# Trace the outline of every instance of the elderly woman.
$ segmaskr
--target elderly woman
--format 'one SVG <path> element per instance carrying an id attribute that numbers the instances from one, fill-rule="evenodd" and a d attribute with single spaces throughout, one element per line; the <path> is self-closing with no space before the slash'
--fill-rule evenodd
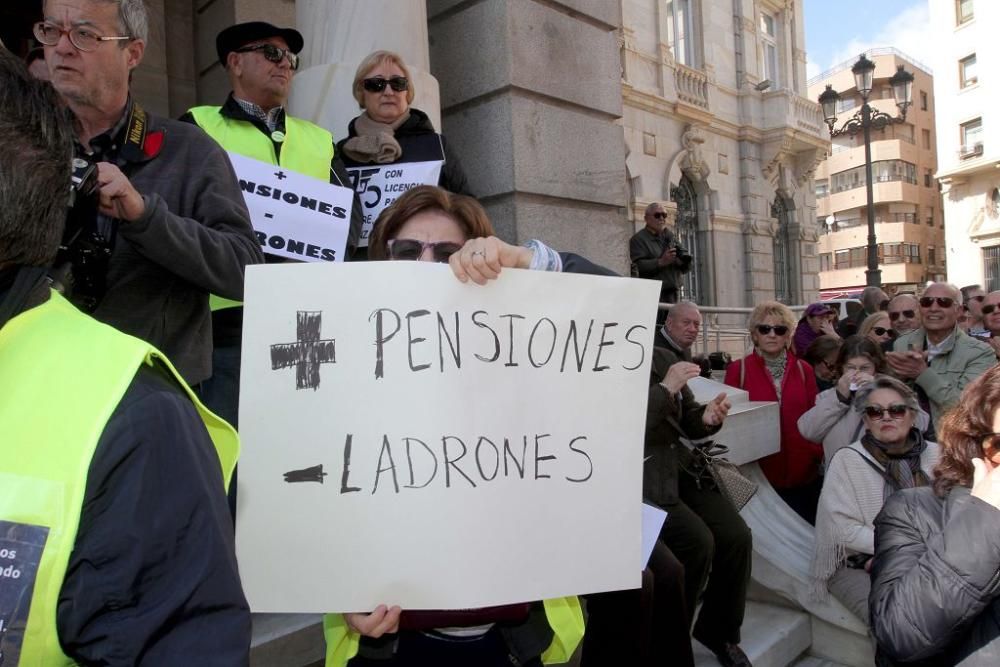
<path id="1" fill-rule="evenodd" d="M 353 94 L 363 112 L 349 123 L 347 138 L 339 142 L 336 149 L 348 168 L 366 165 L 386 165 L 399 163 L 443 161 L 438 181 L 427 185 L 438 185 L 454 193 L 469 194 L 466 178 L 459 163 L 442 136 L 438 134 L 425 113 L 411 106 L 415 93 L 414 85 L 408 69 L 399 54 L 387 51 L 376 51 L 364 59 L 357 69 L 353 84 Z"/>
<path id="2" fill-rule="evenodd" d="M 818 594 L 827 590 L 867 624 L 870 586 L 869 572 L 874 551 L 874 520 L 888 497 L 898 490 L 928 485 L 938 458 L 938 445 L 924 440 L 915 420 L 919 410 L 916 396 L 904 383 L 890 376 L 877 375 L 855 392 L 853 408 L 860 417 L 864 431 L 859 440 L 837 452 L 828 463 L 817 512 L 815 552 L 812 567 L 812 575 Z"/>
<path id="3" fill-rule="evenodd" d="M 872 570 L 871 628 L 878 645 L 878 664 L 960 665 L 964 667 L 994 667 L 1000 663 L 1000 444 L 1000 367 L 994 367 L 966 387 L 959 402 L 939 424 L 940 461 L 934 472 L 933 488 L 908 489 L 889 498 L 875 521 L 875 557 Z"/>
<path id="4" fill-rule="evenodd" d="M 383 604 L 370 613 L 329 614 L 324 620 L 328 666 L 391 667 L 434 665 L 522 665 L 535 667 L 568 661 L 582 638 L 583 618 L 577 598 L 573 597 L 481 609 L 425 611 L 405 611 Z M 458 279 L 483 284 L 498 277 L 503 267 L 605 274 L 611 273 L 574 255 L 560 255 L 535 240 L 524 246 L 513 246 L 497 238 L 482 206 L 472 198 L 451 193 L 434 186 L 419 186 L 406 192 L 380 215 L 370 241 L 370 259 L 403 260 L 448 263 Z M 681 569 L 673 556 L 661 549 L 657 557 L 677 568 L 672 578 L 679 580 Z M 685 628 L 683 619 L 671 619 L 671 624 Z M 683 600 L 678 592 L 672 602 Z"/>
<path id="5" fill-rule="evenodd" d="M 821 487 L 820 468 L 822 449 L 820 445 L 805 438 L 799 433 L 797 422 L 800 416 L 814 406 L 817 391 L 813 369 L 790 351 L 792 329 L 795 325 L 794 315 L 788 307 L 778 302 L 763 302 L 755 307 L 750 316 L 749 325 L 753 349 L 747 356 L 728 365 L 725 376 L 725 384 L 747 390 L 751 401 L 777 401 L 780 405 L 780 451 L 761 460 L 760 466 L 773 487 L 789 506 L 810 523 L 814 523 L 816 506 Z"/>
<path id="6" fill-rule="evenodd" d="M 891 322 L 887 312 L 879 311 L 868 316 L 864 319 L 859 329 L 858 334 L 868 338 L 885 349 L 891 349 L 891 342 L 896 338 L 896 332 L 891 326 Z"/>
<path id="7" fill-rule="evenodd" d="M 804 314 L 797 324 L 793 339 L 794 351 L 797 356 L 804 358 L 807 349 L 818 337 L 825 336 L 839 338 L 830 317 L 835 311 L 826 305 L 819 303 L 815 303 L 808 306 Z"/>

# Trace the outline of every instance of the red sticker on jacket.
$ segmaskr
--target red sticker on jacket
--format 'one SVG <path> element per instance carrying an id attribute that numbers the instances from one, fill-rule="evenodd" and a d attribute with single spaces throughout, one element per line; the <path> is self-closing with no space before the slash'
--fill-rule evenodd
<path id="1" fill-rule="evenodd" d="M 164 136 L 163 131 L 148 133 L 143 144 L 143 151 L 146 156 L 151 157 L 155 157 L 160 151 L 162 147 Z"/>

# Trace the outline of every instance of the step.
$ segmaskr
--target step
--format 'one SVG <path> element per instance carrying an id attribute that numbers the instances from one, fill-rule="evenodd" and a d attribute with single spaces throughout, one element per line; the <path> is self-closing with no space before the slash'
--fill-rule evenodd
<path id="1" fill-rule="evenodd" d="M 844 665 L 822 658 L 806 655 L 794 662 L 791 667 L 848 667 Z"/>
<path id="2" fill-rule="evenodd" d="M 741 633 L 742 637 L 741 647 L 747 655 L 754 667 L 787 667 L 791 665 L 807 651 L 811 644 L 811 620 L 807 613 L 776 605 L 758 602 L 747 602 L 745 618 Z M 696 667 L 717 667 L 719 663 L 712 653 L 696 641 L 693 641 Z"/>

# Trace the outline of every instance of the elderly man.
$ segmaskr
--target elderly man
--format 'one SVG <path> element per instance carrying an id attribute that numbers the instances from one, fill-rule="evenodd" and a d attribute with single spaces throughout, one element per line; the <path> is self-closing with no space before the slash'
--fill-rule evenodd
<path id="1" fill-rule="evenodd" d="M 347 173 L 339 159 L 334 156 L 334 141 L 330 132 L 310 122 L 286 114 L 284 108 L 289 95 L 292 79 L 298 67 L 298 54 L 304 46 L 302 35 L 294 29 L 277 27 L 266 22 L 246 22 L 223 29 L 216 37 L 216 52 L 229 77 L 233 91 L 222 106 L 200 106 L 192 109 L 181 119 L 199 125 L 226 150 L 261 161 L 281 166 L 344 187 L 351 188 Z M 242 309 L 237 302 L 212 298 L 214 344 L 213 377 L 201 389 L 201 396 L 209 407 L 232 423 L 237 424 Z M 349 249 L 357 245 L 364 218 L 355 196 L 348 242 Z M 268 263 L 289 261 L 273 255 L 266 255 Z"/>
<path id="2" fill-rule="evenodd" d="M 696 304 L 686 301 L 681 301 L 669 309 L 663 326 L 657 330 L 654 340 L 654 346 L 663 347 L 671 351 L 681 359 L 691 361 L 691 348 L 696 341 L 701 328 L 702 318 L 699 310 Z"/>
<path id="3" fill-rule="evenodd" d="M 838 334 L 843 338 L 856 334 L 865 318 L 881 310 L 885 310 L 888 303 L 888 297 L 880 287 L 874 286 L 868 286 L 863 291 L 861 297 L 862 309 L 856 312 L 853 316 L 849 316 L 840 321 L 838 325 Z"/>
<path id="4" fill-rule="evenodd" d="M 982 337 L 994 350 L 1000 359 L 1000 291 L 994 291 L 986 295 L 982 304 L 981 310 L 983 326 L 986 332 Z"/>
<path id="5" fill-rule="evenodd" d="M 263 261 L 235 175 L 225 153 L 196 127 L 147 114 L 129 94 L 130 75 L 143 59 L 147 32 L 147 14 L 142 0 L 45 0 L 44 20 L 34 25 L 34 35 L 43 45 L 52 83 L 72 113 L 75 126 L 77 157 L 96 164 L 99 189 L 98 210 L 92 231 L 111 255 L 106 268 L 97 277 L 107 288 L 93 300 L 93 316 L 125 332 L 143 339 L 166 352 L 188 383 L 195 386 L 211 376 L 211 323 L 208 301 L 210 293 L 234 299 L 242 298 L 245 265 Z"/>
<path id="6" fill-rule="evenodd" d="M 996 356 L 989 345 L 962 332 L 957 324 L 962 307 L 960 290 L 948 283 L 931 283 L 919 299 L 922 326 L 896 339 L 893 351 L 887 354 L 888 365 L 897 377 L 910 381 L 915 385 L 924 407 L 932 416 L 932 429 L 939 423 L 942 415 L 957 402 L 965 386 L 996 364 Z"/>
<path id="7" fill-rule="evenodd" d="M 981 308 L 985 298 L 986 293 L 981 286 L 977 284 L 961 287 L 960 291 L 968 314 L 967 322 L 969 334 L 981 338 L 985 338 L 986 330 L 983 324 Z"/>
<path id="8" fill-rule="evenodd" d="M 666 226 L 667 213 L 662 204 L 655 202 L 647 206 L 644 216 L 645 227 L 632 236 L 629 243 L 630 257 L 634 274 L 642 278 L 661 280 L 660 303 L 676 303 L 683 274 L 691 270 L 692 258 L 676 240 L 673 233 Z M 662 324 L 664 317 L 661 313 L 657 320 L 658 324 Z"/>
<path id="9" fill-rule="evenodd" d="M 908 333 L 917 329 L 921 325 L 919 305 L 916 297 L 911 294 L 899 294 L 891 299 L 888 305 L 887 310 L 891 326 L 898 336 Z"/>
<path id="10" fill-rule="evenodd" d="M 217 667 L 247 664 L 251 630 L 250 613 L 241 588 L 224 488 L 239 448 L 232 428 L 203 408 L 157 350 L 85 315 L 48 287 L 47 272 L 60 243 L 71 176 L 72 130 L 50 85 L 34 80 L 16 58 L 0 47 L 0 246 L 0 434 L 0 599 L 0 663 L 7 665 L 142 665 L 148 667 L 189 664 Z M 116 22 L 95 16 L 94 31 L 112 28 Z"/>

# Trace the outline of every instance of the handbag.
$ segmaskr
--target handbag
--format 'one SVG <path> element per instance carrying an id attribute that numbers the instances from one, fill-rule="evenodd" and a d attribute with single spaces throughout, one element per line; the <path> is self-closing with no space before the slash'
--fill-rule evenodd
<path id="1" fill-rule="evenodd" d="M 758 485 L 743 474 L 738 467 L 724 457 L 729 451 L 728 447 L 714 442 L 709 442 L 697 446 L 692 449 L 694 460 L 692 473 L 698 483 L 707 478 L 711 480 L 724 498 L 729 501 L 738 512 L 745 506 L 758 490 Z"/>

